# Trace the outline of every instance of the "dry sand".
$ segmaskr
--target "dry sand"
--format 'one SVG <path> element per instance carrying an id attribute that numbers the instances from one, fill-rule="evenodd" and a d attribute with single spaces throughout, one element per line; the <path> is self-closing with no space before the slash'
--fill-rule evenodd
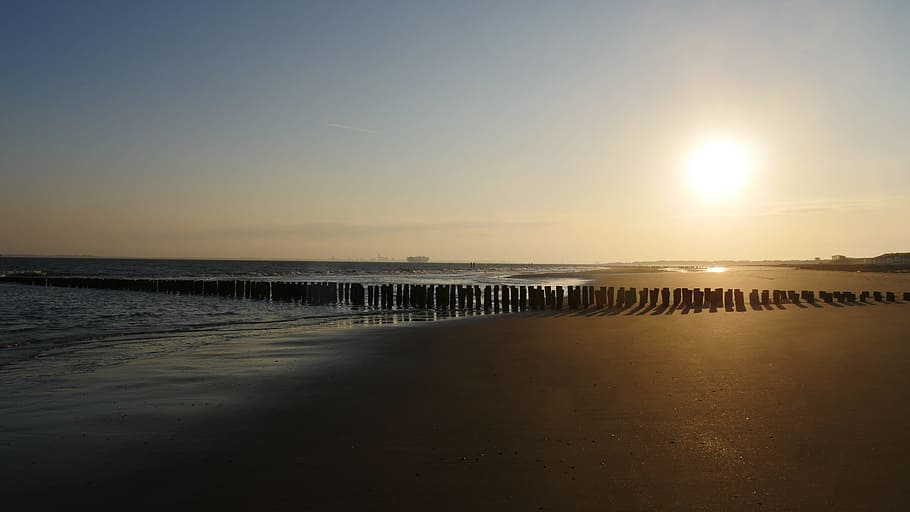
<path id="1" fill-rule="evenodd" d="M 361 357 L 336 371 L 303 378 L 282 378 L 263 384 L 259 403 L 185 426 L 166 444 L 103 454 L 117 470 L 74 474 L 69 482 L 49 482 L 7 494 L 13 505 L 94 503 L 113 507 L 157 509 L 161 507 L 263 510 L 906 510 L 910 497 L 904 471 L 910 458 L 910 304 L 870 305 L 682 315 L 525 314 L 447 321 L 419 326 L 378 328 L 355 335 Z"/>

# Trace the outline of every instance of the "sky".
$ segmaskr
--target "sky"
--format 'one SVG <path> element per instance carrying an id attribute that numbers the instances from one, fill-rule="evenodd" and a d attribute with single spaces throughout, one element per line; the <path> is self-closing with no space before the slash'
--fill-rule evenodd
<path id="1" fill-rule="evenodd" d="M 607 2 L 480 1 L 476 2 L 204 2 L 187 0 L 152 2 L 3 2 L 0 34 L 0 254 L 81 254 L 118 257 L 353 259 L 426 255 L 435 261 L 598 262 L 674 259 L 790 259 L 910 251 L 910 61 L 906 54 L 910 2 Z M 730 141 L 748 155 L 749 168 L 740 184 L 720 197 L 693 185 L 688 161 L 699 146 L 716 138 Z"/>

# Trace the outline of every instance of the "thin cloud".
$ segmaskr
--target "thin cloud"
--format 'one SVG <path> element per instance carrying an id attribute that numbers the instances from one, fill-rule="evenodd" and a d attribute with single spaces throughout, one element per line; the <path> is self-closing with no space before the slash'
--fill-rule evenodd
<path id="1" fill-rule="evenodd" d="M 477 235 L 495 233 L 502 230 L 537 229 L 551 222 L 519 221 L 512 222 L 492 221 L 455 222 L 416 223 L 359 224 L 336 222 L 316 222 L 288 225 L 271 225 L 215 228 L 194 230 L 177 233 L 161 233 L 166 237 L 235 237 L 252 238 L 293 237 L 326 239 L 396 234 L 415 235 L 430 233 L 465 234 Z"/>
<path id="2" fill-rule="evenodd" d="M 808 203 L 785 205 L 762 213 L 761 215 L 771 216 L 776 215 L 797 215 L 821 213 L 846 213 L 881 210 L 900 204 L 903 199 L 895 197 L 885 198 L 859 200 L 843 200 L 837 201 L 833 200 L 817 201 Z"/>
<path id="3" fill-rule="evenodd" d="M 340 123 L 326 123 L 326 127 L 363 133 L 377 134 L 378 132 L 374 130 L 366 128 L 354 126 L 346 124 Z"/>
<path id="4" fill-rule="evenodd" d="M 901 206 L 907 203 L 907 199 L 898 196 L 871 199 L 851 200 L 821 200 L 799 203 L 785 203 L 772 208 L 762 209 L 747 209 L 741 210 L 733 209 L 726 211 L 715 211 L 697 212 L 686 216 L 692 218 L 754 218 L 780 216 L 793 216 L 819 214 L 852 213 L 880 211 Z"/>

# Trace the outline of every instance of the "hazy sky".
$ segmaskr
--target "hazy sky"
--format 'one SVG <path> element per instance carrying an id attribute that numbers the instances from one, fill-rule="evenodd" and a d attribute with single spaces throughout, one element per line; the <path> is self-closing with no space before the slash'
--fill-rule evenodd
<path id="1" fill-rule="evenodd" d="M 0 252 L 170 257 L 349 258 L 429 256 L 433 259 L 580 262 L 658 259 L 807 258 L 841 253 L 860 256 L 910 248 L 910 59 L 907 54 L 910 2 L 449 2 L 119 2 L 4 2 L 0 23 Z M 748 147 L 755 166 L 740 190 L 718 202 L 692 189 L 683 167 L 697 144 L 718 135 Z"/>

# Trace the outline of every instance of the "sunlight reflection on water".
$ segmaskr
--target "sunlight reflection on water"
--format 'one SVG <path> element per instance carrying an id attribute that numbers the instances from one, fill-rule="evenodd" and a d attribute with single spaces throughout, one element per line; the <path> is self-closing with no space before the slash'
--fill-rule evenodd
<path id="1" fill-rule="evenodd" d="M 691 273 L 707 272 L 712 273 L 720 273 L 728 271 L 729 267 L 715 266 L 710 267 L 698 266 L 669 266 L 667 267 L 662 267 L 658 270 L 662 272 Z"/>

